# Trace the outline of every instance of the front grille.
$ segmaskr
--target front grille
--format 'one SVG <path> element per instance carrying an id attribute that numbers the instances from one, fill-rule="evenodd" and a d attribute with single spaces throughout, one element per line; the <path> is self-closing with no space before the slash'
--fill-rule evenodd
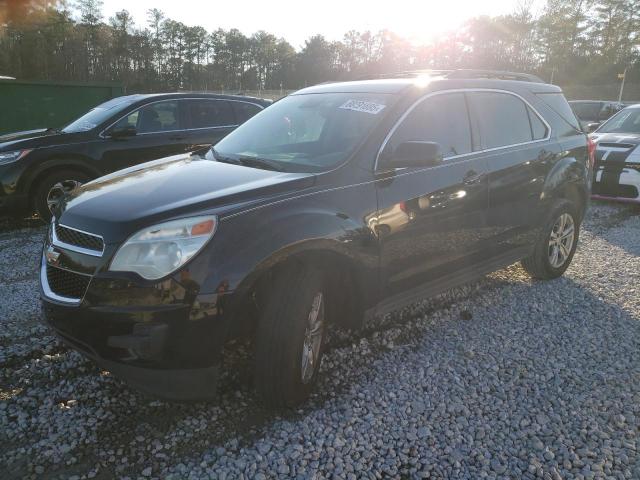
<path id="1" fill-rule="evenodd" d="M 67 244 L 98 252 L 102 252 L 104 248 L 104 243 L 101 237 L 94 235 L 78 231 L 58 224 L 59 225 L 55 225 L 55 231 L 57 239 Z"/>
<path id="2" fill-rule="evenodd" d="M 83 298 L 90 281 L 90 276 L 80 274 L 47 265 L 46 270 L 47 280 L 50 290 L 57 295 L 68 298 L 79 299 Z"/>

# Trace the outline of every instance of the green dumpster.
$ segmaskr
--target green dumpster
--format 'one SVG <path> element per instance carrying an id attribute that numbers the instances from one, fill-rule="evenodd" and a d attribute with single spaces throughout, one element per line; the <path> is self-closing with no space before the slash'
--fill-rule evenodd
<path id="1" fill-rule="evenodd" d="M 61 127 L 103 102 L 123 94 L 123 89 L 121 85 L 113 84 L 107 84 L 23 81 L 2 79 L 0 83 L 0 134 L 18 131 L 52 127 Z"/>

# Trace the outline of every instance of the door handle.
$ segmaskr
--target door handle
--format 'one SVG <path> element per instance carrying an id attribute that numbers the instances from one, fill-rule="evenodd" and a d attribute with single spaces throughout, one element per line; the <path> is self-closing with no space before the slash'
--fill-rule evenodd
<path id="1" fill-rule="evenodd" d="M 171 140 L 183 140 L 187 137 L 183 135 L 175 135 L 168 138 Z"/>
<path id="2" fill-rule="evenodd" d="M 469 170 L 464 176 L 462 180 L 463 184 L 468 185 L 470 185 L 478 183 L 482 178 L 482 174 L 479 173 L 474 170 Z"/>

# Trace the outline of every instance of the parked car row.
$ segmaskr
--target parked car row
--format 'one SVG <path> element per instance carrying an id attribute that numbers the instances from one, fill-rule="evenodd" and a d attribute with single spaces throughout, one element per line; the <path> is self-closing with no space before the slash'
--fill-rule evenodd
<path id="1" fill-rule="evenodd" d="M 33 209 L 45 220 L 51 219 L 51 209 L 66 193 L 94 178 L 128 167 L 167 156 L 205 150 L 272 102 L 252 97 L 178 93 L 177 94 L 133 95 L 118 97 L 103 103 L 61 129 L 49 128 L 0 136 L 0 211 L 19 215 Z"/>
<path id="2" fill-rule="evenodd" d="M 45 320 L 66 343 L 138 388 L 169 399 L 206 398 L 212 396 L 222 367 L 221 352 L 230 339 L 251 338 L 255 361 L 253 384 L 267 405 L 292 406 L 308 398 L 318 376 L 327 327 L 357 328 L 368 315 L 389 312 L 518 261 L 534 278 L 549 279 L 562 275 L 572 261 L 589 198 L 595 145 L 586 137 L 559 87 L 507 72 L 461 71 L 407 74 L 383 79 L 324 84 L 301 90 L 260 111 L 265 105 L 256 99 L 155 97 L 115 100 L 67 127 L 75 133 L 51 133 L 54 145 L 74 134 L 98 164 L 110 151 L 107 171 L 147 160 L 148 135 L 175 136 L 170 157 L 126 168 L 73 188 L 50 203 L 53 215 L 42 253 L 40 283 Z M 23 165 L 37 150 L 23 143 L 6 149 L 7 165 Z M 214 109 L 227 108 L 233 122 L 208 123 Z M 211 133 L 229 134 L 219 141 Z"/>

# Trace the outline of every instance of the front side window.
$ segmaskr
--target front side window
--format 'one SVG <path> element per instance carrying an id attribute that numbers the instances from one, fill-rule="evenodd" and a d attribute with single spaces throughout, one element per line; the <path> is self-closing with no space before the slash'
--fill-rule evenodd
<path id="1" fill-rule="evenodd" d="M 478 117 L 483 147 L 489 149 L 519 144 L 532 141 L 533 137 L 531 124 L 529 119 L 528 106 L 516 96 L 504 93 L 490 92 L 472 92 L 469 96 L 470 101 Z"/>
<path id="2" fill-rule="evenodd" d="M 150 104 L 139 109 L 131 113 L 120 120 L 114 125 L 113 129 L 120 129 L 132 126 L 136 128 L 137 133 L 155 133 L 182 129 L 179 118 L 179 107 L 177 101 L 163 101 Z"/>
<path id="3" fill-rule="evenodd" d="M 621 111 L 612 117 L 597 130 L 598 133 L 625 133 L 640 134 L 640 108 L 629 108 Z"/>
<path id="4" fill-rule="evenodd" d="M 239 127 L 218 143 L 213 151 L 214 156 L 219 159 L 239 160 L 256 158 L 276 162 L 284 171 L 316 172 L 327 170 L 345 161 L 367 137 L 372 130 L 385 115 L 395 97 L 388 94 L 360 93 L 320 93 L 312 94 L 292 95 L 277 102 Z"/>
<path id="5" fill-rule="evenodd" d="M 190 120 L 190 128 L 206 128 L 226 126 L 230 126 L 235 125 L 236 121 L 231 106 L 228 101 L 220 100 L 189 100 L 187 103 L 187 109 Z"/>
<path id="6" fill-rule="evenodd" d="M 470 122 L 466 103 L 463 92 L 454 94 L 441 94 L 430 97 L 418 104 L 407 116 L 393 134 L 385 148 L 395 149 L 400 144 L 409 141 L 427 141 L 439 143 L 444 158 L 472 152 L 472 146 Z"/>

